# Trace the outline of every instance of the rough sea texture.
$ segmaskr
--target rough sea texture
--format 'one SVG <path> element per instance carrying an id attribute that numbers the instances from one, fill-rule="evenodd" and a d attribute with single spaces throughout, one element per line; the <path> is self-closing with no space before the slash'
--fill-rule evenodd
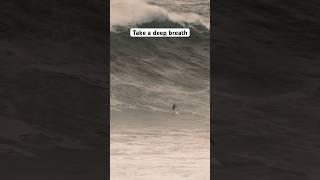
<path id="1" fill-rule="evenodd" d="M 212 81 L 214 85 L 213 94 L 214 104 L 213 123 L 215 139 L 214 150 L 214 156 L 221 164 L 214 167 L 214 179 L 219 180 L 320 180 L 320 174 L 320 90 L 320 61 L 319 44 L 320 38 L 319 29 L 320 5 L 319 1 L 283 0 L 272 1 L 262 0 L 214 0 L 213 38 L 213 56 L 214 75 Z"/>
<path id="2" fill-rule="evenodd" d="M 209 20 L 209 1 L 132 1 L 112 0 L 111 5 L 111 132 L 111 180 L 158 180 L 162 179 L 179 180 L 208 180 L 210 176 L 210 119 L 209 112 L 210 60 L 209 53 L 210 49 Z M 191 38 L 129 38 L 129 27 L 191 27 Z M 177 104 L 177 113 L 172 110 L 172 104 Z"/>
<path id="3" fill-rule="evenodd" d="M 107 159 L 106 155 L 107 115 L 106 99 L 108 95 L 108 85 L 106 69 L 106 30 L 105 1 L 99 0 L 88 1 L 84 0 L 71 1 L 57 0 L 14 0 L 0 2 L 0 180 L 77 180 L 106 179 Z"/>

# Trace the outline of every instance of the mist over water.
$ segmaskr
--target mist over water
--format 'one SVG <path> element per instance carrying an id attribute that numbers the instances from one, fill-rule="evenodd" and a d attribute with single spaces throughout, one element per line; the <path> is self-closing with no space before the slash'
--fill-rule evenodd
<path id="1" fill-rule="evenodd" d="M 155 180 L 165 178 L 175 180 L 209 180 L 210 147 L 209 120 L 209 88 L 210 84 L 209 31 L 208 16 L 209 5 L 208 1 L 144 1 L 140 0 L 132 1 L 111 0 L 111 7 L 111 141 L 111 180 Z M 153 27 L 191 27 L 191 38 L 130 38 L 128 33 L 131 26 L 145 27 Z M 171 110 L 174 103 L 177 107 L 175 111 Z M 128 12 L 123 11 L 130 8 Z"/>

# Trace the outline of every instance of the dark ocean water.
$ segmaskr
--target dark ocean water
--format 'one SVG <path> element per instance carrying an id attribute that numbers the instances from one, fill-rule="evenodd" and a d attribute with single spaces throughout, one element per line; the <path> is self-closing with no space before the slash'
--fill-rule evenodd
<path id="1" fill-rule="evenodd" d="M 214 1 L 214 11 L 213 28 L 214 32 L 213 45 L 214 58 L 212 62 L 214 74 L 212 81 L 214 85 L 213 94 L 214 111 L 213 116 L 213 126 L 215 138 L 214 155 L 221 164 L 214 167 L 214 177 L 218 180 L 243 179 L 248 180 L 282 180 L 286 179 L 295 180 L 316 180 L 320 178 L 319 170 L 320 164 L 320 146 L 319 116 L 320 100 L 319 91 L 320 87 L 319 34 L 320 25 L 319 21 L 320 13 L 320 5 L 318 1 L 288 1 L 284 0 L 272 1 L 231 0 L 223 1 Z"/>
<path id="2" fill-rule="evenodd" d="M 42 180 L 65 179 L 69 180 L 106 179 L 105 175 L 107 160 L 105 153 L 106 149 L 107 122 L 106 103 L 108 84 L 106 69 L 107 65 L 106 46 L 106 19 L 105 12 L 106 2 L 100 0 L 88 1 L 84 0 L 74 1 L 53 0 L 43 1 L 13 0 L 13 1 L 0 1 L 0 154 L 0 179 L 5 180 Z"/>

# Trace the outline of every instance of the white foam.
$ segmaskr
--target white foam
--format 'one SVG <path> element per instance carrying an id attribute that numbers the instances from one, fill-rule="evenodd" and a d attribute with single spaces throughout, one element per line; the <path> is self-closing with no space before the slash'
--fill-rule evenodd
<path id="1" fill-rule="evenodd" d="M 202 25 L 209 29 L 210 26 L 208 22 L 205 22 L 201 16 L 197 14 L 191 13 L 184 13 L 170 12 L 163 8 L 158 6 L 149 4 L 146 0 L 111 0 L 110 4 L 111 8 L 110 17 L 110 28 L 113 32 L 115 26 L 133 26 L 139 24 L 147 23 L 155 21 L 164 21 L 169 20 L 178 23 L 192 23 Z"/>
<path id="2" fill-rule="evenodd" d="M 199 129 L 168 128 L 156 127 L 135 128 L 126 126 L 128 127 L 114 129 L 111 133 L 110 155 L 111 167 L 111 180 L 161 180 L 165 179 L 170 180 L 210 180 L 210 149 L 209 130 Z"/>

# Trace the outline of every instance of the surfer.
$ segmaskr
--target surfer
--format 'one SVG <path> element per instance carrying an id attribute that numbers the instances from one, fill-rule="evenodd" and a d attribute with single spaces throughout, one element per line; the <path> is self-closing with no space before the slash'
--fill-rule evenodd
<path id="1" fill-rule="evenodd" d="M 175 111 L 176 108 L 176 104 L 173 104 L 172 106 L 172 110 Z"/>
<path id="2" fill-rule="evenodd" d="M 178 115 L 180 113 L 175 109 L 177 108 L 176 104 L 173 104 L 172 107 L 172 111 L 173 109 L 174 113 Z"/>

